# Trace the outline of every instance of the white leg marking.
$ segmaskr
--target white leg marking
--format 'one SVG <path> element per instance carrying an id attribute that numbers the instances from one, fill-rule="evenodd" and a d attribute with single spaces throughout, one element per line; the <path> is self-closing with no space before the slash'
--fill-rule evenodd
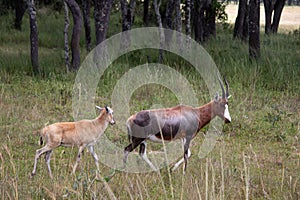
<path id="1" fill-rule="evenodd" d="M 184 158 L 181 159 L 176 163 L 172 169 L 172 171 L 176 170 L 184 161 Z M 189 148 L 188 151 L 188 159 L 191 155 L 190 149 Z"/>
<path id="2" fill-rule="evenodd" d="M 144 152 L 143 152 L 140 154 L 143 160 L 150 166 L 152 170 L 157 171 L 157 169 L 153 164 L 148 158 L 146 152 L 147 143 L 144 141 L 140 144 L 144 144 L 145 147 Z"/>

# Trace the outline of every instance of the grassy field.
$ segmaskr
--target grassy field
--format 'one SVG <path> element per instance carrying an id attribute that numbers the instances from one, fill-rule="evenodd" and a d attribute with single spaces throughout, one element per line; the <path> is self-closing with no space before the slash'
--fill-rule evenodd
<path id="1" fill-rule="evenodd" d="M 300 199 L 300 193 L 300 37 L 299 29 L 290 33 L 267 36 L 261 34 L 261 58 L 258 62 L 248 60 L 248 45 L 232 39 L 232 26 L 226 29 L 218 27 L 217 37 L 204 45 L 205 49 L 210 53 L 217 65 L 221 74 L 227 76 L 231 92 L 230 107 L 232 123 L 224 126 L 223 133 L 212 152 L 203 160 L 197 156 L 205 135 L 204 130 L 192 141 L 191 148 L 192 154 L 188 165 L 187 174 L 183 176 L 181 168 L 170 174 L 167 167 L 155 172 L 140 174 L 133 174 L 116 171 L 100 163 L 101 173 L 105 180 L 95 180 L 95 164 L 88 152 L 85 152 L 75 176 L 70 174 L 77 152 L 77 148 L 59 148 L 54 151 L 51 162 L 54 179 L 49 178 L 44 159 L 40 158 L 35 178 L 29 178 L 33 165 L 35 152 L 39 147 L 39 138 L 31 134 L 46 124 L 62 121 L 72 121 L 72 91 L 76 73 L 65 73 L 62 35 L 63 25 L 63 15 L 46 11 L 39 13 L 40 64 L 46 76 L 33 78 L 30 64 L 28 18 L 24 18 L 23 31 L 19 32 L 11 28 L 12 16 L 1 16 L 0 47 L 0 199 L 108 199 L 112 198 L 123 199 Z M 110 66 L 99 82 L 95 103 L 99 105 L 111 104 L 110 98 L 117 80 L 131 68 L 145 62 L 148 55 L 154 62 L 157 58 L 157 52 L 153 50 L 143 50 L 125 55 Z M 133 95 L 130 103 L 132 112 L 159 104 L 173 106 L 179 102 L 168 90 L 156 85 L 140 87 Z M 184 75 L 193 87 L 201 105 L 211 99 L 200 76 L 195 75 L 195 70 L 182 60 L 170 55 L 164 64 L 172 67 Z M 109 139 L 123 149 L 128 143 L 126 133 L 110 126 L 105 133 Z M 112 23 L 109 34 L 117 33 L 119 29 Z M 149 149 L 156 149 L 156 145 L 149 144 Z M 82 59 L 87 54 L 82 47 Z M 84 38 L 80 44 L 84 47 Z M 113 20 L 119 16 L 112 16 Z"/>

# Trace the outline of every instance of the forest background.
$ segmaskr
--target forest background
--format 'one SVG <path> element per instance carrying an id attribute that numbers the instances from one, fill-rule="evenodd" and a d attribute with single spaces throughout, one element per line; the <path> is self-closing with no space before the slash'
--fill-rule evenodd
<path id="1" fill-rule="evenodd" d="M 199 1 L 140 1 L 136 0 L 76 1 L 41 1 L 1 0 L 0 5 L 0 140 L 0 198 L 5 199 L 101 199 L 241 199 L 300 199 L 300 193 L 300 49 L 300 8 L 297 1 L 240 1 L 237 6 L 235 2 Z M 33 165 L 35 150 L 39 148 L 39 138 L 32 135 L 32 132 L 52 123 L 60 121 L 73 121 L 72 108 L 72 95 L 75 78 L 81 64 L 92 49 L 106 39 L 123 31 L 148 26 L 163 27 L 181 32 L 193 38 L 211 55 L 221 74 L 227 78 L 232 96 L 230 103 L 232 123 L 224 126 L 222 135 L 218 140 L 212 152 L 202 159 L 197 156 L 207 129 L 202 130 L 191 144 L 192 155 L 185 176 L 180 169 L 170 174 L 167 166 L 158 172 L 130 174 L 110 168 L 100 162 L 103 181 L 95 180 L 95 166 L 92 158 L 86 152 L 81 161 L 81 165 L 75 175 L 70 174 L 78 148 L 58 148 L 53 154 L 51 164 L 54 176 L 53 181 L 49 178 L 44 160 L 40 158 L 36 177 L 29 178 Z M 112 92 L 118 80 L 127 72 L 137 66 L 148 62 L 165 64 L 176 70 L 189 81 L 201 106 L 212 99 L 202 78 L 188 62 L 174 54 L 154 49 L 143 49 L 128 53 L 115 60 L 104 73 L 99 82 L 94 100 L 97 105 L 110 105 Z M 156 84 L 148 84 L 137 89 L 131 97 L 129 104 L 131 113 L 158 105 L 166 107 L 177 105 L 179 101 L 169 89 Z M 110 126 L 104 134 L 121 149 L 128 145 L 127 133 Z M 149 150 L 154 151 L 162 147 L 155 144 L 149 144 Z M 254 22 L 259 26 L 248 26 Z M 66 21 L 66 12 L 70 17 Z"/>

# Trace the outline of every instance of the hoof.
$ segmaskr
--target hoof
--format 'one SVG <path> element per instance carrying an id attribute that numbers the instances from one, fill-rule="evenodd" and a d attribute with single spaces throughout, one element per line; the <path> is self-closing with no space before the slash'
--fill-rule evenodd
<path id="1" fill-rule="evenodd" d="M 36 174 L 37 173 L 31 173 L 29 176 L 29 178 L 33 178 Z"/>

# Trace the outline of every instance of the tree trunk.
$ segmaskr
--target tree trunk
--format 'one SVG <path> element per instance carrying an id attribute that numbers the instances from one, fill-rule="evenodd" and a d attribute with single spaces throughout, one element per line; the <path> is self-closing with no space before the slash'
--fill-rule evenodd
<path id="1" fill-rule="evenodd" d="M 204 41 L 204 15 L 203 2 L 201 1 L 195 1 L 194 8 L 194 36 L 196 41 L 200 43 Z"/>
<path id="2" fill-rule="evenodd" d="M 24 15 L 27 8 L 26 2 L 25 4 L 23 1 L 24 0 L 15 0 L 15 28 L 16 29 L 20 31 L 22 30 L 22 20 Z"/>
<path id="3" fill-rule="evenodd" d="M 113 0 L 100 0 L 102 1 L 95 0 L 95 17 L 96 38 L 96 42 L 97 46 L 99 44 L 106 39 L 106 36 L 108 28 L 110 16 Z"/>
<path id="4" fill-rule="evenodd" d="M 148 17 L 149 13 L 149 0 L 144 0 L 143 5 L 144 6 L 143 17 L 144 26 L 148 26 L 149 22 L 149 15 Z"/>
<path id="5" fill-rule="evenodd" d="M 180 32 L 181 34 L 182 32 L 182 28 L 181 11 L 180 7 L 181 1 L 182 0 L 175 0 L 175 5 L 174 3 L 175 9 L 175 23 L 177 34 L 176 33 L 177 44 L 180 52 L 181 50 L 182 52 L 182 40 Z"/>
<path id="6" fill-rule="evenodd" d="M 174 5 L 174 0 L 169 0 L 167 4 L 165 15 L 164 25 L 163 23 L 164 28 L 169 29 L 173 29 L 173 21 Z"/>
<path id="7" fill-rule="evenodd" d="M 265 33 L 268 34 L 273 33 L 277 33 L 278 31 L 279 24 L 282 11 L 285 4 L 285 0 L 264 0 L 265 18 Z M 272 13 L 273 15 L 273 22 L 272 19 Z M 274 10 L 274 14 L 273 12 Z"/>
<path id="8" fill-rule="evenodd" d="M 273 22 L 271 26 L 272 33 L 277 33 L 278 31 L 279 24 L 281 16 L 282 11 L 285 4 L 285 0 L 277 0 L 274 6 L 274 11 Z"/>
<path id="9" fill-rule="evenodd" d="M 185 9 L 186 7 L 185 14 L 186 30 L 187 39 L 186 43 L 187 41 L 187 46 L 190 47 L 191 31 L 191 0 L 186 0 L 186 4 Z"/>
<path id="10" fill-rule="evenodd" d="M 161 0 L 157 3 L 157 0 L 154 0 L 154 3 L 153 3 L 155 11 L 157 17 L 157 21 L 159 26 L 159 30 L 160 44 L 159 57 L 158 62 L 161 63 L 162 63 L 163 59 L 163 50 L 162 48 L 165 40 L 164 36 L 164 32 L 162 28 L 163 28 L 162 23 L 161 17 L 159 9 L 160 8 Z"/>
<path id="11" fill-rule="evenodd" d="M 134 10 L 135 6 L 135 0 L 130 0 L 129 4 L 127 0 L 120 0 L 121 5 L 122 19 L 122 32 L 130 30 L 133 23 Z M 124 49 L 125 49 L 130 46 L 131 42 L 130 35 L 127 33 L 122 33 L 122 39 L 121 48 Z"/>
<path id="12" fill-rule="evenodd" d="M 175 23 L 176 29 L 178 32 L 182 32 L 182 27 L 181 14 L 180 3 L 181 5 L 181 0 L 175 0 L 175 5 L 174 3 L 175 9 Z"/>
<path id="13" fill-rule="evenodd" d="M 71 42 L 72 59 L 71 64 L 71 69 L 72 71 L 76 71 L 79 69 L 80 65 L 80 44 L 79 46 L 80 39 L 80 35 L 82 27 L 82 18 L 79 6 L 78 5 L 75 0 L 66 0 L 66 2 L 68 6 L 71 11 L 73 18 L 73 30 Z"/>
<path id="14" fill-rule="evenodd" d="M 187 36 L 186 42 L 187 50 L 188 51 L 190 51 L 191 47 L 191 0 L 186 0 L 185 5 L 186 3 L 185 8 L 185 32 Z"/>
<path id="15" fill-rule="evenodd" d="M 90 0 L 82 0 L 83 13 L 84 27 L 85 31 L 86 47 L 87 52 L 89 52 L 91 49 L 91 34 L 90 17 Z"/>
<path id="16" fill-rule="evenodd" d="M 216 16 L 216 9 L 214 5 L 217 2 L 214 0 L 213 1 L 207 0 L 202 0 L 200 1 L 195 1 L 194 10 L 194 22 L 195 40 L 199 42 L 203 42 L 209 39 L 211 35 L 216 36 L 216 22 L 215 24 Z"/>
<path id="17" fill-rule="evenodd" d="M 242 40 L 246 42 L 248 40 L 249 36 L 249 5 L 250 4 L 246 3 L 246 13 L 244 19 L 244 23 L 242 36 Z"/>
<path id="18" fill-rule="evenodd" d="M 68 34 L 70 20 L 69 19 L 69 12 L 68 7 L 66 1 L 64 1 L 65 18 L 64 36 L 64 45 L 65 55 L 65 59 L 66 69 L 68 73 L 70 71 L 69 67 L 70 69 L 69 53 L 69 49 Z"/>
<path id="19" fill-rule="evenodd" d="M 33 73 L 36 75 L 40 74 L 40 70 L 38 58 L 38 30 L 36 18 L 36 10 L 34 0 L 28 0 L 29 15 L 30 27 L 30 35 L 31 53 L 31 61 L 33 69 Z"/>
<path id="20" fill-rule="evenodd" d="M 172 29 L 174 28 L 173 23 L 174 6 L 174 0 L 169 0 L 167 4 L 167 5 L 165 13 L 165 18 L 163 24 L 164 28 L 167 29 Z M 169 46 L 173 36 L 172 37 L 172 32 L 166 30 L 165 33 L 165 43 L 168 47 Z"/>
<path id="21" fill-rule="evenodd" d="M 133 23 L 133 16 L 135 5 L 135 0 L 130 0 L 129 4 L 127 0 L 120 0 L 121 5 L 122 19 L 122 31 L 125 31 L 130 30 Z"/>
<path id="22" fill-rule="evenodd" d="M 266 0 L 262 1 L 264 2 L 265 18 L 265 33 L 267 34 L 271 33 L 272 16 L 272 14 L 274 7 L 273 0 Z"/>
<path id="23" fill-rule="evenodd" d="M 216 18 L 216 11 L 215 4 L 217 3 L 216 0 L 212 0 L 208 3 L 206 11 L 206 15 L 207 33 L 205 34 L 208 39 L 209 39 L 211 35 L 214 37 L 216 37 L 216 22 L 215 24 Z"/>
<path id="24" fill-rule="evenodd" d="M 248 37 L 248 9 L 247 0 L 240 0 L 239 3 L 238 14 L 236 18 L 234 29 L 233 38 L 237 38 L 243 40 L 241 41 L 246 41 Z"/>
<path id="25" fill-rule="evenodd" d="M 250 0 L 249 7 L 249 52 L 250 58 L 253 58 L 258 59 L 260 56 L 260 29 L 259 25 L 260 13 L 259 0 Z"/>

